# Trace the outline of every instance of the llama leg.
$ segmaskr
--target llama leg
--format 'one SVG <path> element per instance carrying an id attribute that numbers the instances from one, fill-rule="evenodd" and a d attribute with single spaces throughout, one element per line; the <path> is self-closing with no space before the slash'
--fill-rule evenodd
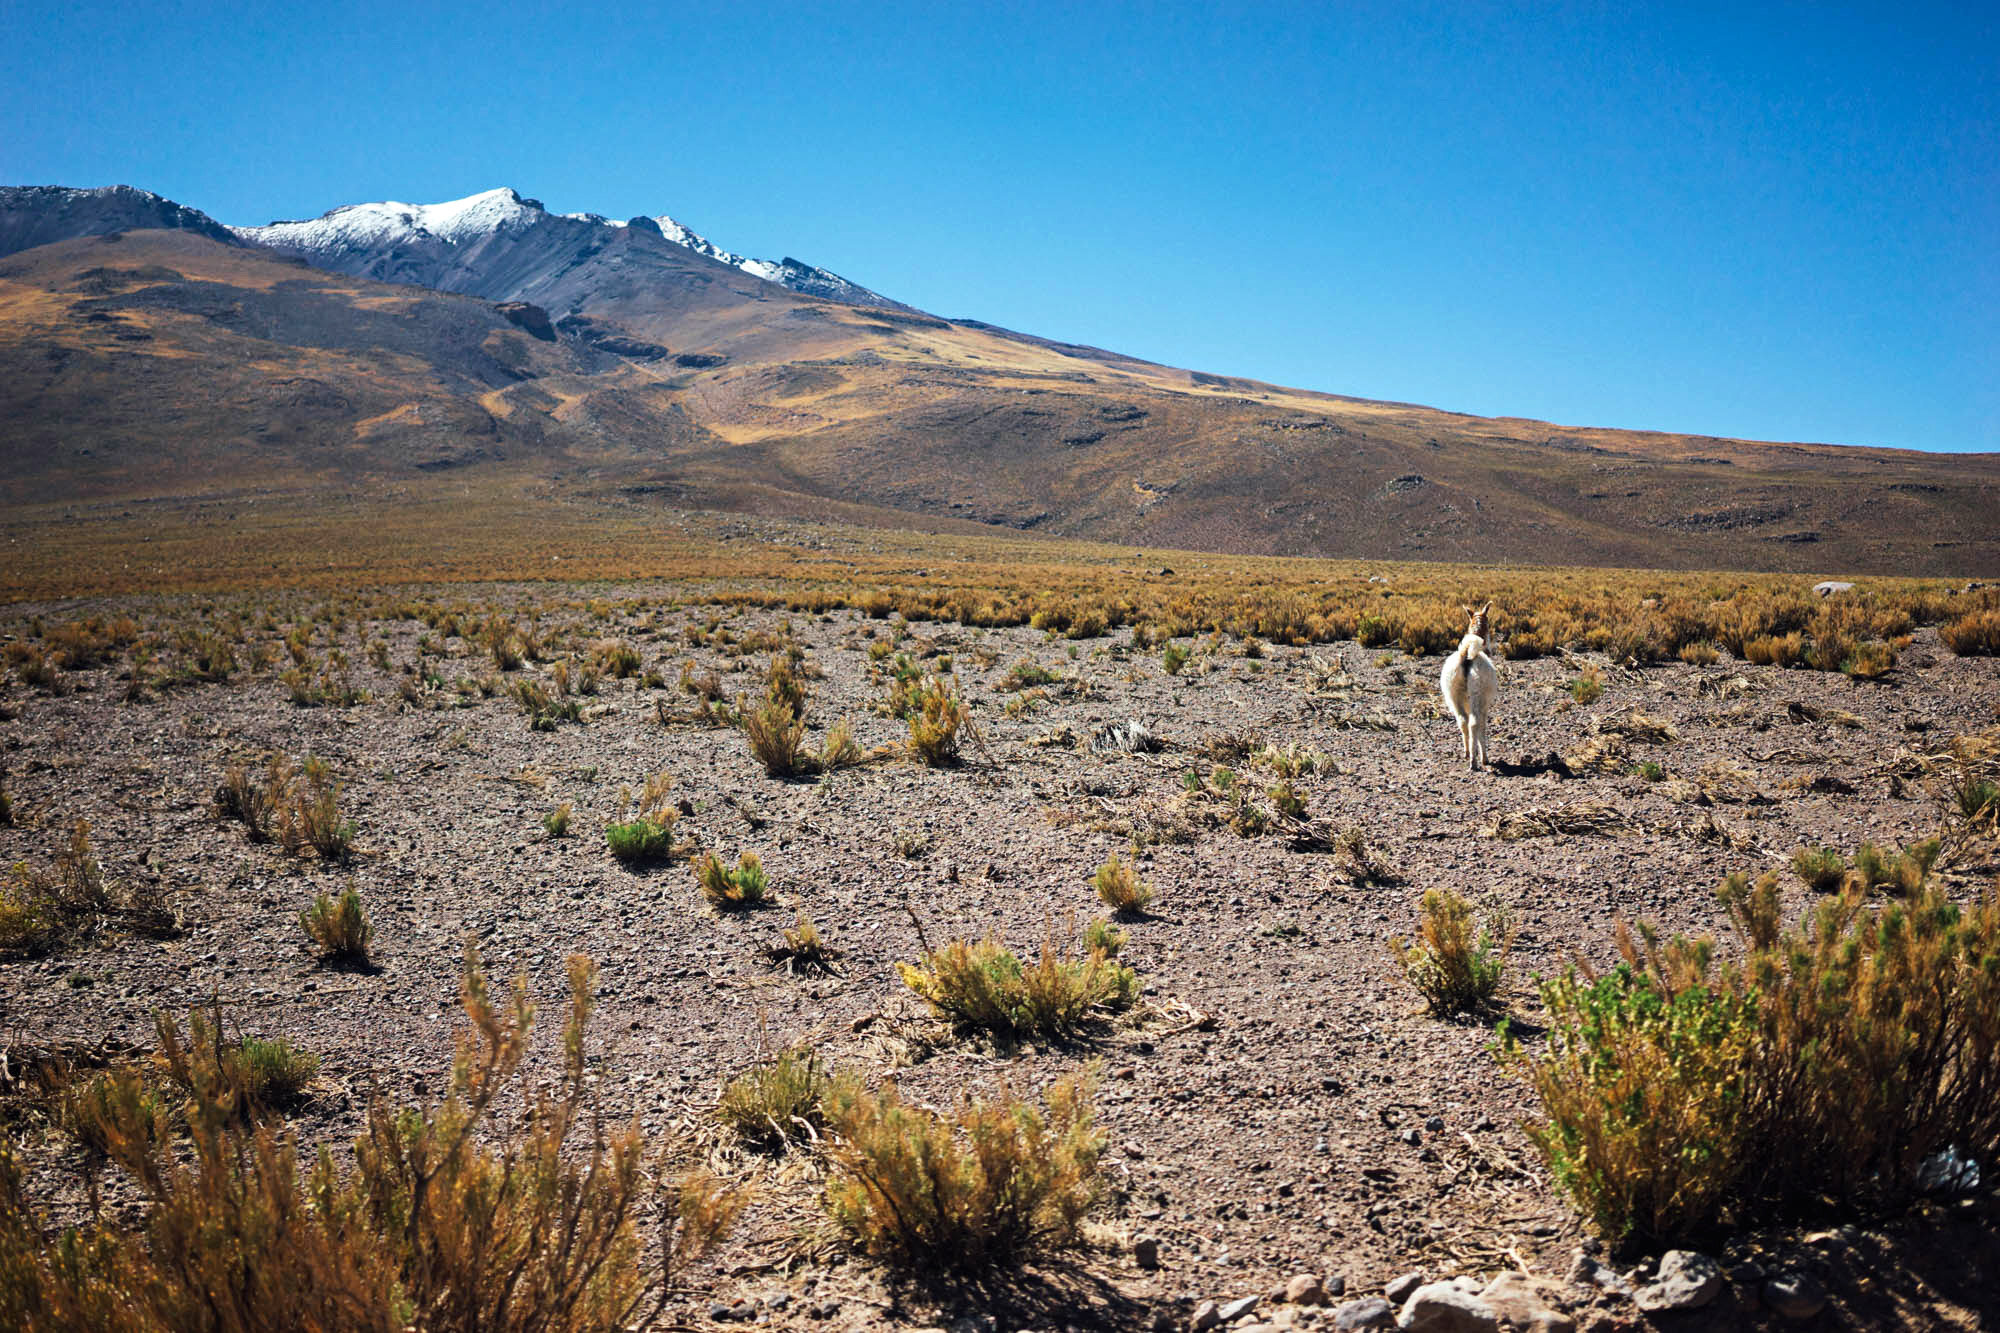
<path id="1" fill-rule="evenodd" d="M 1473 767 L 1477 769 L 1485 766 L 1488 731 L 1487 721 L 1483 716 L 1475 720 L 1472 727 L 1473 745 Z"/>
<path id="2" fill-rule="evenodd" d="M 1470 760 L 1473 742 L 1470 719 L 1464 716 L 1455 717 L 1461 736 L 1461 748 L 1464 755 Z"/>

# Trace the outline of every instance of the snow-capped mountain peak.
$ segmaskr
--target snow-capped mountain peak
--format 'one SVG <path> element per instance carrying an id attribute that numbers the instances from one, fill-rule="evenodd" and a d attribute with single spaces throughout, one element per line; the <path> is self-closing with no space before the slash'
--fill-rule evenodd
<path id="1" fill-rule="evenodd" d="M 633 218 L 629 224 L 589 212 L 552 214 L 539 201 L 502 187 L 445 203 L 417 204 L 389 201 L 342 206 L 314 219 L 230 228 L 242 240 L 286 251 L 316 264 L 374 277 L 463 290 L 465 265 L 484 266 L 491 238 L 535 231 L 539 223 L 554 222 L 561 228 L 638 228 L 659 233 L 665 240 L 767 282 L 807 294 L 858 304 L 892 306 L 898 304 L 828 271 L 788 258 L 778 262 L 743 256 L 717 246 L 668 215 Z"/>
<path id="2" fill-rule="evenodd" d="M 315 219 L 276 222 L 260 227 L 236 227 L 231 230 L 246 240 L 286 249 L 313 252 L 392 244 L 426 236 L 459 246 L 544 214 L 540 201 L 525 199 L 510 188 L 499 188 L 452 201 L 426 205 L 387 201 L 341 206 Z"/>

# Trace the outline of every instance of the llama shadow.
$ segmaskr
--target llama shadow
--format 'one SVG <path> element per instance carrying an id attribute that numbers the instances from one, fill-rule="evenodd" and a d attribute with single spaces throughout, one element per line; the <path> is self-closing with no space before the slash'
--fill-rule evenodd
<path id="1" fill-rule="evenodd" d="M 1496 775 L 1504 777 L 1537 777 L 1552 773 L 1563 779 L 1575 778 L 1578 774 L 1558 753 L 1552 751 L 1542 757 L 1529 757 L 1519 761 L 1488 759 L 1487 768 Z"/>

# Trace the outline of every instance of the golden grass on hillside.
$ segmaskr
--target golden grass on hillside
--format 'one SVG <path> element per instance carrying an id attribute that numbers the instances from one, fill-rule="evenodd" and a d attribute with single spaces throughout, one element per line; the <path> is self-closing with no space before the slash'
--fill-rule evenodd
<path id="1" fill-rule="evenodd" d="M 123 511 L 21 513 L 0 532 L 21 556 L 0 566 L 0 599 L 289 589 L 340 594 L 360 617 L 355 588 L 429 590 L 422 595 L 373 595 L 374 611 L 416 605 L 484 621 L 497 600 L 521 604 L 526 588 L 489 588 L 477 600 L 450 585 L 528 583 L 540 615 L 602 602 L 614 582 L 627 609 L 668 600 L 821 612 L 848 607 L 872 616 L 997 626 L 1025 624 L 1074 639 L 1125 631 L 1147 644 L 1215 632 L 1286 645 L 1347 640 L 1419 654 L 1446 651 L 1457 639 L 1467 598 L 1493 599 L 1496 652 L 1515 659 L 1583 649 L 1642 664 L 1727 652 L 1788 663 L 1874 674 L 1888 645 L 1919 625 L 1979 626 L 2000 614 L 2000 590 L 1959 591 L 1945 580 L 1873 580 L 1828 602 L 1811 596 L 1808 576 L 1475 566 L 1234 556 L 979 534 L 904 531 L 528 497 L 490 480 L 466 494 L 441 490 L 329 502 L 288 499 L 190 502 L 142 516 Z M 57 656 L 17 640 L 22 678 L 62 683 Z M 181 673 L 197 678 L 199 636 L 175 645 Z M 1964 628 L 1950 639 L 1960 650 L 1992 651 L 1986 635 Z"/>

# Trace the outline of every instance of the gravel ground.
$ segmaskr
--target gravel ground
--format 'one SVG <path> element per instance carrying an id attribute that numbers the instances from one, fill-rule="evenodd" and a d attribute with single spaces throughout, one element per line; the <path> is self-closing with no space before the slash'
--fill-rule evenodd
<path id="1" fill-rule="evenodd" d="M 1514 916 L 1508 1007 L 1533 1032 L 1532 976 L 1575 956 L 1606 963 L 1619 917 L 1688 932 L 1717 929 L 1713 887 L 1727 873 L 1779 865 L 1797 845 L 1906 844 L 1937 827 L 1934 796 L 1893 762 L 1997 721 L 2000 662 L 1952 657 L 1924 630 L 1886 684 L 1724 663 L 1628 671 L 1600 661 L 1603 697 L 1586 707 L 1568 696 L 1581 659 L 1503 662 L 1491 757 L 1517 769 L 1578 749 L 1635 710 L 1668 723 L 1675 740 L 1628 739 L 1603 774 L 1467 772 L 1436 699 L 1437 658 L 1413 660 L 1348 644 L 1301 649 L 1202 643 L 1181 675 L 1110 638 L 1071 644 L 1028 630 L 911 626 L 901 649 L 952 654 L 981 736 L 956 770 L 886 759 L 810 782 L 766 778 L 737 730 L 661 724 L 683 661 L 720 672 L 731 696 L 759 690 L 764 658 L 686 645 L 679 629 L 719 614 L 702 608 L 591 624 L 586 635 L 631 638 L 669 688 L 606 679 L 583 724 L 537 733 L 504 695 L 461 708 L 447 691 L 408 705 L 350 641 L 365 704 L 298 709 L 268 674 L 127 703 L 112 671 L 80 672 L 66 695 L 8 686 L 0 731 L 17 823 L 0 831 L 0 862 L 49 858 L 83 816 L 112 876 L 161 876 L 188 928 L 165 942 L 109 935 L 51 959 L 0 962 L 0 1034 L 10 1043 L 152 1042 L 152 1013 L 219 998 L 246 1032 L 286 1037 L 326 1058 L 315 1102 L 294 1122 L 305 1141 L 351 1136 L 365 1087 L 437 1091 L 450 1064 L 462 941 L 473 938 L 496 976 L 524 972 L 545 1014 L 559 1012 L 565 955 L 585 951 L 601 963 L 605 1103 L 661 1132 L 697 1120 L 722 1079 L 780 1043 L 811 1039 L 837 1064 L 895 1077 L 907 1097 L 944 1106 L 968 1089 L 1029 1091 L 1096 1059 L 1112 1189 L 1094 1256 L 1080 1268 L 941 1310 L 822 1250 L 788 1263 L 815 1200 L 807 1167 L 762 1168 L 770 1188 L 680 1315 L 701 1323 L 714 1301 L 760 1301 L 764 1321 L 828 1327 L 987 1318 L 1008 1325 L 1183 1323 L 1197 1301 L 1268 1293 L 1299 1272 L 1341 1276 L 1349 1295 L 1372 1295 L 1401 1273 L 1567 1272 L 1584 1231 L 1543 1177 L 1520 1124 L 1533 1110 L 1523 1084 L 1493 1061 L 1491 1025 L 1426 1018 L 1386 947 L 1426 888 L 1452 888 Z M 1098 914 L 1089 875 L 1136 831 L 1153 837 L 1137 864 L 1159 893 L 1125 952 L 1147 985 L 1138 1013 L 1076 1044 L 1002 1052 L 964 1041 L 934 1045 L 894 966 L 950 935 L 997 935 L 1025 950 Z M 1931 1217 L 1816 1256 L 1836 1296 L 1826 1320 L 1976 1327 L 1994 1300 L 1963 1259 L 1992 1238 Z M 1324 770 L 1295 780 L 1317 833 L 1359 829 L 1394 883 L 1361 883 L 1343 854 L 1191 823 L 1184 775 L 1211 772 L 1233 737 L 1324 753 Z M 360 852 L 338 868 L 288 858 L 212 817 L 209 798 L 228 760 L 275 751 L 331 762 Z M 680 831 L 728 857 L 755 850 L 772 875 L 776 907 L 723 917 L 705 908 L 684 863 L 634 873 L 609 857 L 600 830 L 648 775 L 665 769 L 692 808 Z M 738 633 L 790 624 L 822 676 L 808 681 L 814 732 L 845 716 L 867 748 L 902 739 L 864 649 L 889 622 L 739 610 L 725 620 Z M 358 884 L 377 926 L 377 973 L 328 971 L 311 956 L 295 919 L 315 891 Z M 772 971 L 758 954 L 801 910 L 846 953 L 842 976 L 810 980 Z M 1561 807 L 1612 825 L 1601 832 L 1501 838 L 1496 823 Z M 1166 744 L 1158 753 L 1093 753 L 1096 728 L 1139 718 Z M 996 685 L 1022 659 L 1062 675 L 1027 709 Z M 1585 1326 L 1638 1318 L 1631 1306 L 1564 1297 Z M 492 663 L 455 639 L 445 675 L 485 675 Z M 420 625 L 384 624 L 395 663 L 411 662 Z M 540 818 L 561 801 L 575 804 L 572 836 L 545 838 Z M 64 1150 L 43 1142 L 43 1185 L 59 1188 Z M 1749 1326 L 1774 1317 L 1740 1302 L 1710 1314 Z M 1159 1267 L 1139 1269 L 1128 1246 L 1157 1239 Z M 1255 763 L 1228 761 L 1260 787 L 1275 780 Z M 1775 1232 L 1737 1248 L 1805 1243 Z"/>

